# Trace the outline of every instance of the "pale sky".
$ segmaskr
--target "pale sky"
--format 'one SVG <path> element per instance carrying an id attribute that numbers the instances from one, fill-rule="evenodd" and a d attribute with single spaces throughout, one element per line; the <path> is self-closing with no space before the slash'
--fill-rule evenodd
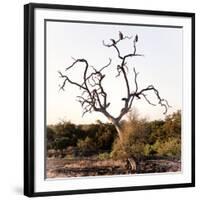
<path id="1" fill-rule="evenodd" d="M 116 117 L 122 108 L 122 103 L 121 98 L 126 96 L 126 88 L 123 79 L 114 77 L 117 73 L 116 66 L 119 62 L 115 49 L 106 47 L 102 45 L 102 40 L 109 42 L 110 38 L 114 38 L 118 39 L 120 30 L 124 35 L 131 36 L 138 34 L 139 40 L 137 44 L 137 53 L 145 55 L 141 57 L 136 57 L 129 59 L 127 65 L 129 69 L 128 77 L 134 90 L 134 85 L 133 66 L 139 72 L 138 79 L 138 83 L 139 89 L 152 85 L 159 90 L 161 97 L 167 99 L 172 108 L 169 109 L 168 114 L 182 108 L 182 28 L 176 28 L 138 26 L 93 24 L 81 23 L 57 22 L 47 21 L 46 62 L 46 96 L 47 124 L 53 124 L 65 120 L 75 123 L 93 123 L 98 119 L 107 123 L 107 119 L 100 113 L 92 113 L 87 114 L 82 117 L 82 108 L 76 97 L 82 93 L 76 86 L 67 83 L 64 91 L 59 91 L 59 85 L 62 81 L 58 74 L 59 70 L 65 73 L 65 68 L 72 64 L 73 61 L 71 57 L 77 58 L 85 58 L 90 65 L 100 68 L 108 63 L 109 57 L 112 59 L 112 64 L 105 71 L 107 74 L 103 85 L 108 94 L 108 101 L 112 103 L 108 110 Z M 159 119 L 164 119 L 163 108 L 159 105 L 155 107 L 150 105 L 145 100 L 134 100 L 133 105 L 138 111 L 141 117 L 146 117 L 150 120 Z M 82 81 L 82 73 L 84 69 L 84 64 L 79 64 L 73 69 L 68 74 L 72 80 Z M 123 55 L 132 52 L 132 40 L 124 40 L 119 47 Z M 148 97 L 155 103 L 157 103 L 154 93 L 149 93 Z"/>

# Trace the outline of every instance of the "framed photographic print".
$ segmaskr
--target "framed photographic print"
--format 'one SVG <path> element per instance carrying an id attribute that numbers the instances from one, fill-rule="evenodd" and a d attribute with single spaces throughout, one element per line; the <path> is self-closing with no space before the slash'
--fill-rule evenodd
<path id="1" fill-rule="evenodd" d="M 32 3 L 24 6 L 24 195 L 31 196 L 59 195 L 104 192 L 111 192 L 152 189 L 186 187 L 191 187 L 195 185 L 195 13 L 139 10 L 114 8 L 75 6 L 70 5 L 36 4 Z"/>

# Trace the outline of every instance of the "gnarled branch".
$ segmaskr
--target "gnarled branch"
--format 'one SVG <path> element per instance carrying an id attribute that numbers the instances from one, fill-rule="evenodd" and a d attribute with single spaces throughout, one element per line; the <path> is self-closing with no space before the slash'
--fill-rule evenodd
<path id="1" fill-rule="evenodd" d="M 119 43 L 126 39 L 130 40 L 134 37 L 130 36 L 125 36 L 119 31 L 119 38 L 115 39 L 111 38 L 109 43 L 102 42 L 104 46 L 110 48 L 114 48 L 120 60 L 116 67 L 117 73 L 116 77 L 122 77 L 124 81 L 126 88 L 126 96 L 121 99 L 124 101 L 124 104 L 120 111 L 118 116 L 114 117 L 109 113 L 107 109 L 111 104 L 108 100 L 108 96 L 103 85 L 103 81 L 106 77 L 104 70 L 108 68 L 111 64 L 112 60 L 109 57 L 109 62 L 104 66 L 99 69 L 95 67 L 89 65 L 87 60 L 83 59 L 77 59 L 73 58 L 73 62 L 70 66 L 65 69 L 66 72 L 71 69 L 75 67 L 79 63 L 83 63 L 85 66 L 83 76 L 81 83 L 72 80 L 65 74 L 58 72 L 63 81 L 60 87 L 61 90 L 64 90 L 67 82 L 77 87 L 81 90 L 81 95 L 77 97 L 83 109 L 83 115 L 84 115 L 93 111 L 100 112 L 104 115 L 114 124 L 120 125 L 119 124 L 120 121 L 125 114 L 129 112 L 133 104 L 134 99 L 139 99 L 144 98 L 146 102 L 153 106 L 156 106 L 156 104 L 151 102 L 147 96 L 147 92 L 153 91 L 155 95 L 158 100 L 158 105 L 164 107 L 164 114 L 166 114 L 169 107 L 170 107 L 166 99 L 162 99 L 157 89 L 152 85 L 150 85 L 145 88 L 139 90 L 139 87 L 137 79 L 138 74 L 133 67 L 134 80 L 130 80 L 134 83 L 135 87 L 133 91 L 130 86 L 130 82 L 128 75 L 129 71 L 127 65 L 127 58 L 138 56 L 143 56 L 142 54 L 138 54 L 136 45 L 138 41 L 138 35 L 135 35 L 133 41 L 133 46 L 132 53 L 127 54 L 122 56 L 120 50 L 118 46 Z"/>
<path id="2" fill-rule="evenodd" d="M 61 86 L 60 87 L 61 90 L 64 90 L 65 87 L 67 82 L 78 87 L 82 91 L 81 96 L 77 96 L 78 101 L 81 105 L 83 109 L 83 115 L 87 114 L 86 113 L 94 111 L 101 112 L 105 115 L 111 117 L 109 118 L 114 118 L 106 111 L 110 104 L 111 103 L 107 101 L 107 94 L 104 88 L 102 83 L 104 78 L 105 78 L 105 74 L 103 74 L 103 70 L 104 70 L 111 65 L 111 60 L 109 57 L 109 62 L 98 70 L 92 66 L 89 66 L 87 60 L 83 59 L 74 59 L 73 57 L 74 62 L 68 67 L 67 67 L 65 71 L 67 71 L 71 69 L 76 66 L 76 64 L 80 63 L 84 63 L 85 67 L 83 75 L 83 82 L 81 83 L 72 80 L 67 76 L 69 75 L 64 74 L 60 71 L 58 72 L 61 78 L 63 78 L 63 82 Z M 89 68 L 93 71 L 89 73 L 88 71 Z"/>

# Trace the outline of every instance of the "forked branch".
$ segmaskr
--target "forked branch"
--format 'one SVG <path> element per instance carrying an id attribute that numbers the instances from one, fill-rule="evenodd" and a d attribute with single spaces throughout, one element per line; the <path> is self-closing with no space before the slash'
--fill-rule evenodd
<path id="1" fill-rule="evenodd" d="M 116 68 L 117 74 L 116 78 L 122 77 L 125 84 L 126 90 L 126 96 L 123 97 L 122 100 L 124 104 L 119 113 L 117 117 L 113 117 L 108 111 L 108 107 L 112 104 L 108 101 L 108 95 L 103 84 L 103 82 L 106 77 L 105 69 L 107 69 L 111 64 L 112 60 L 109 57 L 109 62 L 104 66 L 99 69 L 93 66 L 89 65 L 87 60 L 83 59 L 73 59 L 73 63 L 65 69 L 65 74 L 59 71 L 58 73 L 63 80 L 61 85 L 59 89 L 64 90 L 67 82 L 77 87 L 81 90 L 81 95 L 77 96 L 78 101 L 81 105 L 83 109 L 83 115 L 84 115 L 93 111 L 100 112 L 108 118 L 111 122 L 118 125 L 123 116 L 127 114 L 130 110 L 133 104 L 134 98 L 139 99 L 144 98 L 146 102 L 153 106 L 156 106 L 156 104 L 151 102 L 146 93 L 153 91 L 155 95 L 158 100 L 157 104 L 164 108 L 163 114 L 167 113 L 169 107 L 170 107 L 166 99 L 161 98 L 158 90 L 152 85 L 150 85 L 147 87 L 139 90 L 139 87 L 137 79 L 138 75 L 134 67 L 133 72 L 134 77 L 131 81 L 136 86 L 132 90 L 130 86 L 130 81 L 128 77 L 129 70 L 127 66 L 127 58 L 142 56 L 142 54 L 138 54 L 137 51 L 136 45 L 138 41 L 138 35 L 135 35 L 133 41 L 133 46 L 132 53 L 122 55 L 118 46 L 119 43 L 126 39 L 130 40 L 134 37 L 130 36 L 124 36 L 120 31 L 119 33 L 118 39 L 111 38 L 109 43 L 103 42 L 103 46 L 110 48 L 114 48 L 120 61 Z M 66 73 L 70 70 L 76 67 L 76 65 L 81 63 L 85 66 L 82 78 L 80 82 L 73 81 Z"/>

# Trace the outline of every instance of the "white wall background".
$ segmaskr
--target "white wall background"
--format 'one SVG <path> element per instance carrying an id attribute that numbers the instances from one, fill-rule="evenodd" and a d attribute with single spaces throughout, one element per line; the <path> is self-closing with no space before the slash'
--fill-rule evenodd
<path id="1" fill-rule="evenodd" d="M 29 1 L 23 0 L 9 0 L 5 1 L 1 1 L 0 10 L 0 84 L 0 186 L 0 199 L 19 200 L 27 199 L 23 195 L 23 5 L 30 2 Z M 67 198 L 71 200 L 84 199 L 92 200 L 93 199 L 114 199 L 155 199 L 153 200 L 162 199 L 179 199 L 183 200 L 188 199 L 197 199 L 200 194 L 200 174 L 198 169 L 200 168 L 200 156 L 199 158 L 200 146 L 198 143 L 200 137 L 198 133 L 200 130 L 200 124 L 198 121 L 200 117 L 199 107 L 200 95 L 198 88 L 200 84 L 200 71 L 198 67 L 200 63 L 200 58 L 198 55 L 200 51 L 200 41 L 199 37 L 200 33 L 200 12 L 199 14 L 200 7 L 199 0 L 168 0 L 164 1 L 156 0 L 110 0 L 106 1 L 98 0 L 81 0 L 54 0 L 50 1 L 46 0 L 40 1 L 35 0 L 34 2 L 81 5 L 112 7 L 120 7 L 124 8 L 158 10 L 175 11 L 196 12 L 196 96 L 196 142 L 197 146 L 196 151 L 196 188 L 174 189 L 143 191 L 116 193 L 97 194 L 51 197 L 45 197 L 45 199 L 65 199 Z"/>

